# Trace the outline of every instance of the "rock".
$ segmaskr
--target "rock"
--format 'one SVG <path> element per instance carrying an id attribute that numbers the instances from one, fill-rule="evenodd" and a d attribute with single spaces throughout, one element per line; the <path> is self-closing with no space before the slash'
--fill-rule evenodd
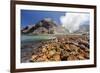
<path id="1" fill-rule="evenodd" d="M 65 46 L 65 50 L 70 50 L 69 44 L 66 44 Z"/>
<path id="2" fill-rule="evenodd" d="M 67 58 L 70 54 L 71 53 L 67 51 L 63 49 L 62 48 L 61 55 L 61 60 L 67 60 Z"/>
<path id="3" fill-rule="evenodd" d="M 75 56 L 79 53 L 74 51 L 69 54 L 74 55 L 75 55 Z"/>
<path id="4" fill-rule="evenodd" d="M 90 49 L 86 48 L 85 48 L 85 52 L 88 52 L 88 54 Z"/>
<path id="5" fill-rule="evenodd" d="M 39 56 L 33 55 L 31 61 L 32 61 L 35 62 L 33 61 L 40 62 L 45 61 L 49 61 L 46 55 L 44 54 L 45 55 L 42 54 L 37 55 Z"/>
<path id="6" fill-rule="evenodd" d="M 47 51 L 46 47 L 45 49 L 44 47 L 42 50 L 43 53 Z"/>
<path id="7" fill-rule="evenodd" d="M 61 52 L 61 56 L 64 57 L 66 57 L 70 55 L 70 52 L 66 51 L 67 50 L 62 50 Z"/>
<path id="8" fill-rule="evenodd" d="M 37 55 L 32 55 L 31 60 L 30 58 L 30 62 L 35 62 L 37 57 L 39 56 Z"/>
<path id="9" fill-rule="evenodd" d="M 82 38 L 80 37 L 74 36 L 76 37 L 65 36 L 60 38 L 56 38 L 58 39 L 58 42 L 54 40 L 47 41 L 38 48 L 39 49 L 38 53 L 33 53 L 32 58 L 31 58 L 33 62 L 43 62 L 47 61 L 45 62 L 52 61 L 62 61 L 77 60 L 82 60 L 89 59 L 90 56 L 89 55 L 90 50 L 89 49 L 87 46 L 82 43 L 79 43 L 80 41 L 83 37 Z M 79 38 L 80 38 L 79 40 L 78 38 Z M 77 42 L 77 38 L 78 40 Z M 86 43 L 85 41 L 84 43 Z M 64 39 L 61 39 L 62 38 Z"/>
<path id="10" fill-rule="evenodd" d="M 32 55 L 32 59 L 34 59 L 39 55 Z"/>
<path id="11" fill-rule="evenodd" d="M 42 59 L 47 59 L 47 56 L 45 55 L 41 56 L 44 58 Z"/>
<path id="12" fill-rule="evenodd" d="M 80 60 L 84 60 L 85 58 L 81 55 L 79 55 L 78 58 Z"/>
<path id="13" fill-rule="evenodd" d="M 75 51 L 78 52 L 76 51 L 80 48 L 74 45 L 75 44 L 70 44 L 69 46 L 71 51 Z"/>
<path id="14" fill-rule="evenodd" d="M 89 48 L 89 42 L 81 39 L 79 43 L 79 44 L 83 44 L 84 45 L 88 48 Z"/>
<path id="15" fill-rule="evenodd" d="M 37 58 L 36 62 L 41 62 L 46 60 L 41 57 L 40 57 L 38 58 Z"/>
<path id="16" fill-rule="evenodd" d="M 56 52 L 55 50 L 50 50 L 48 54 L 48 58 L 52 57 Z"/>
<path id="17" fill-rule="evenodd" d="M 51 45 L 53 44 L 48 44 L 47 48 L 48 50 L 49 51 L 55 47 Z"/>
<path id="18" fill-rule="evenodd" d="M 90 57 L 89 53 L 86 53 L 85 56 L 86 59 L 89 59 L 89 55 Z"/>
<path id="19" fill-rule="evenodd" d="M 77 60 L 77 57 L 73 55 L 69 55 L 71 56 L 68 56 L 67 60 Z"/>
<path id="20" fill-rule="evenodd" d="M 49 61 L 46 55 L 44 54 L 42 57 L 43 60 L 45 61 Z"/>
<path id="21" fill-rule="evenodd" d="M 32 34 L 48 34 L 48 30 L 44 27 L 39 27 L 33 31 Z"/>
<path id="22" fill-rule="evenodd" d="M 54 54 L 56 55 L 53 55 L 54 60 L 56 61 L 60 61 L 61 59 L 59 54 Z"/>

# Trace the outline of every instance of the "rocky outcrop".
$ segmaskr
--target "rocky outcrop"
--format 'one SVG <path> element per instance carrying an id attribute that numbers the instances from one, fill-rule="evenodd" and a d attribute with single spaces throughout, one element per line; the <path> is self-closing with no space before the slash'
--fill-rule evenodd
<path id="1" fill-rule="evenodd" d="M 48 30 L 47 29 L 43 27 L 41 27 L 37 28 L 36 30 L 33 30 L 35 31 L 31 33 L 33 34 L 42 34 L 40 33 L 44 34 L 48 34 Z"/>
<path id="2" fill-rule="evenodd" d="M 54 32 L 54 28 L 58 25 L 54 22 L 56 21 L 54 21 L 50 18 L 44 18 L 44 19 L 33 25 L 29 25 L 21 29 L 22 34 L 43 34 L 41 33 L 49 34 L 53 34 Z"/>
<path id="3" fill-rule="evenodd" d="M 83 36 L 74 36 L 76 35 L 72 36 L 74 35 L 66 36 L 62 35 L 64 36 L 56 36 L 58 37 L 54 40 L 50 40 L 50 41 L 43 42 L 43 45 L 36 49 L 40 50 L 36 53 L 33 52 L 32 56 L 30 60 L 32 62 L 37 62 L 52 61 L 62 61 L 77 60 L 82 60 L 89 59 L 89 51 L 90 53 L 89 49 L 89 45 L 88 38 L 87 39 L 85 35 Z"/>

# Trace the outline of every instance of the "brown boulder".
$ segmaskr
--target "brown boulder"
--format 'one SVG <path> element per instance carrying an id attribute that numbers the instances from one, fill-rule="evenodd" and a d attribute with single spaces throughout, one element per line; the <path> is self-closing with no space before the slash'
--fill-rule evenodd
<path id="1" fill-rule="evenodd" d="M 54 54 L 56 55 L 53 55 L 54 60 L 56 61 L 60 61 L 61 59 L 60 60 L 60 55 L 58 54 Z"/>
<path id="2" fill-rule="evenodd" d="M 78 59 L 80 60 L 84 60 L 85 59 L 82 55 L 78 55 Z"/>
<path id="3" fill-rule="evenodd" d="M 77 57 L 73 55 L 71 55 L 66 59 L 69 60 L 77 60 Z"/>
<path id="4" fill-rule="evenodd" d="M 56 52 L 56 50 L 51 50 L 49 51 L 48 52 L 48 56 L 47 54 L 48 58 L 49 58 L 53 56 Z"/>
<path id="5" fill-rule="evenodd" d="M 42 51 L 43 53 L 47 51 L 48 50 L 44 47 L 43 49 L 42 47 Z"/>

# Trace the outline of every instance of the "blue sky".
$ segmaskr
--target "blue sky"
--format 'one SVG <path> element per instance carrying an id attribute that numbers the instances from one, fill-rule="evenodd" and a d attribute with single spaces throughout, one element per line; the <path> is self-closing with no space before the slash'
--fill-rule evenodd
<path id="1" fill-rule="evenodd" d="M 32 10 L 21 10 L 21 25 L 22 27 L 30 24 L 35 24 L 41 20 L 45 18 L 49 18 L 47 17 L 51 18 L 57 22 L 57 24 L 61 24 L 60 17 L 65 15 L 66 12 L 61 12 L 63 11 L 59 12 L 61 11 L 46 11 Z"/>

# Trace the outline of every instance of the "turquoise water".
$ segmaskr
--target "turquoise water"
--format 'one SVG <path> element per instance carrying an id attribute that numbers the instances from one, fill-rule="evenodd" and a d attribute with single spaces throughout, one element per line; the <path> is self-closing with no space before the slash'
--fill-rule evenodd
<path id="1" fill-rule="evenodd" d="M 49 35 L 22 35 L 21 38 L 21 42 L 25 42 L 34 41 L 32 42 L 36 41 L 40 41 L 53 39 L 56 37 Z"/>

